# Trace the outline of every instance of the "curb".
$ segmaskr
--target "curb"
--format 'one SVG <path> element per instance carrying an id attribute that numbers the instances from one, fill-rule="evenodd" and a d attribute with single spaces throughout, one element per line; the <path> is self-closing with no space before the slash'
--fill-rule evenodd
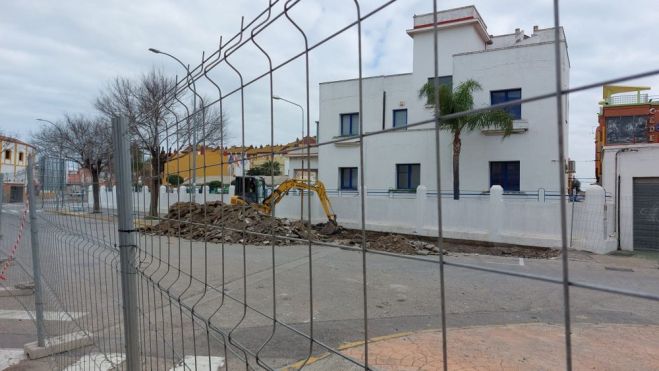
<path id="1" fill-rule="evenodd" d="M 92 345 L 94 344 L 89 334 L 84 332 L 75 332 L 46 339 L 43 347 L 38 346 L 37 342 L 28 343 L 24 345 L 24 351 L 29 359 L 35 359 L 42 358 L 56 354 L 65 352 Z"/>

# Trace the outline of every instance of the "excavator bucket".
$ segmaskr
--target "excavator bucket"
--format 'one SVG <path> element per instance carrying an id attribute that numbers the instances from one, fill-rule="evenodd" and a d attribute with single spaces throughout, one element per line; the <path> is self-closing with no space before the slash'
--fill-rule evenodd
<path id="1" fill-rule="evenodd" d="M 339 228 L 338 224 L 333 220 L 331 220 L 326 223 L 320 228 L 319 232 L 324 235 L 332 235 L 338 232 Z"/>

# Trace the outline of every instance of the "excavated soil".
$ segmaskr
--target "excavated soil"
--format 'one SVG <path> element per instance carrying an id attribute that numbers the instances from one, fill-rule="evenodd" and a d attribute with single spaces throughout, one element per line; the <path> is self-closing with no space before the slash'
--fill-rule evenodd
<path id="1" fill-rule="evenodd" d="M 299 239 L 308 239 L 310 231 L 312 241 L 323 238 L 314 230 L 310 230 L 303 222 L 277 218 L 273 219 L 260 213 L 255 209 L 250 207 L 230 205 L 217 201 L 204 204 L 188 203 L 179 202 L 171 205 L 168 213 L 159 224 L 142 228 L 145 233 L 174 236 L 188 239 L 215 242 L 258 244 L 269 245 L 273 241 L 272 234 Z M 284 245 L 295 244 L 293 240 L 274 238 L 276 245 Z M 242 233 L 243 229 L 255 233 Z"/>
<path id="2" fill-rule="evenodd" d="M 497 256 L 510 256 L 528 258 L 538 258 L 545 259 L 560 256 L 560 250 L 542 247 L 505 244 L 497 244 L 486 242 L 449 239 L 444 239 L 443 247 L 445 252 L 488 255 Z M 430 237 L 382 232 L 366 231 L 367 248 L 374 250 L 405 254 L 428 255 L 436 255 L 439 251 L 436 237 Z M 350 245 L 361 246 L 361 231 L 359 230 L 341 228 L 340 232 L 330 237 L 338 243 Z"/>
<path id="3" fill-rule="evenodd" d="M 326 235 L 321 232 L 326 223 L 314 224 L 311 229 L 306 223 L 281 218 L 273 219 L 260 213 L 255 209 L 250 207 L 230 205 L 217 201 L 204 204 L 182 203 L 173 204 L 165 218 L 160 223 L 141 229 L 146 233 L 174 236 L 194 240 L 203 240 L 211 242 L 242 243 L 254 245 L 269 245 L 274 241 L 276 245 L 287 245 L 305 243 L 299 239 L 329 242 L 347 246 L 361 247 L 362 231 L 340 227 L 337 232 L 331 235 Z M 366 231 L 366 243 L 368 249 L 402 254 L 427 255 L 438 255 L 437 238 L 381 232 Z M 483 242 L 452 240 L 445 240 L 444 247 L 445 252 L 465 253 L 502 256 L 511 256 L 529 258 L 551 258 L 559 255 L 560 251 L 548 248 L 497 244 Z M 272 238 L 272 232 L 278 236 L 286 238 Z M 254 233 L 242 233 L 243 229 Z"/>

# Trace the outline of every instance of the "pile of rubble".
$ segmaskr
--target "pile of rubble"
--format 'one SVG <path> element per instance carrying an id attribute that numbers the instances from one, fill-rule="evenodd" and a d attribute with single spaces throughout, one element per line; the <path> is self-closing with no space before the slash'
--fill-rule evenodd
<path id="1" fill-rule="evenodd" d="M 279 218 L 274 219 L 268 216 L 260 214 L 256 209 L 244 206 L 230 205 L 218 201 L 201 204 L 180 202 L 170 206 L 168 214 L 158 224 L 143 228 L 142 232 L 155 234 L 174 236 L 188 239 L 212 242 L 243 243 L 255 245 L 269 245 L 273 242 L 272 234 L 280 237 L 274 239 L 275 245 L 287 245 L 299 243 L 294 239 L 305 239 L 320 240 L 324 237 L 314 229 L 309 229 L 308 225 L 302 222 Z M 254 233 L 243 233 L 243 230 L 249 231 Z"/>
<path id="2" fill-rule="evenodd" d="M 371 232 L 367 234 L 367 240 L 366 244 L 368 249 L 402 254 L 415 255 L 436 255 L 440 252 L 438 248 L 435 244 L 416 239 L 410 236 L 406 236 L 398 234 L 390 234 L 380 233 L 376 234 Z M 361 246 L 361 236 L 357 233 L 347 239 L 337 235 L 335 242 L 348 245 Z"/>

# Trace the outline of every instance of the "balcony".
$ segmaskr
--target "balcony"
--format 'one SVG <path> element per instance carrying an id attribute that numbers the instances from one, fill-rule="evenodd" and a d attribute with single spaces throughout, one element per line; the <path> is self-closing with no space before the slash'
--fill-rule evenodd
<path id="1" fill-rule="evenodd" d="M 659 96 L 650 96 L 647 94 L 626 94 L 620 95 L 610 96 L 603 101 L 603 104 L 608 106 L 615 105 L 628 105 L 647 104 L 653 102 L 659 102 Z"/>
<path id="2" fill-rule="evenodd" d="M 513 120 L 513 127 L 512 134 L 518 134 L 527 132 L 529 128 L 529 124 L 527 120 L 523 119 L 519 120 Z M 502 135 L 505 133 L 501 129 L 493 127 L 489 127 L 481 129 L 481 133 L 488 136 L 495 135 Z"/>

